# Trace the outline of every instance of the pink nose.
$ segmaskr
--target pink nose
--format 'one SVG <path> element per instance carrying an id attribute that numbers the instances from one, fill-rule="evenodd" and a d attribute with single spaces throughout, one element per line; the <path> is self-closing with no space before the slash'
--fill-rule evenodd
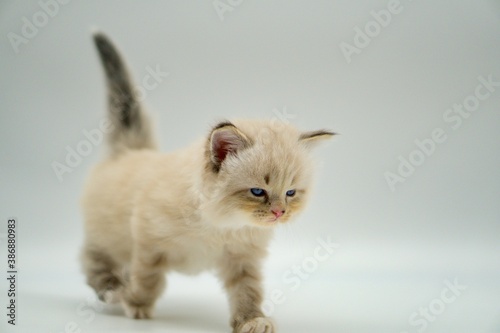
<path id="1" fill-rule="evenodd" d="M 284 210 L 280 209 L 273 209 L 271 210 L 275 217 L 278 218 L 282 216 L 285 212 Z"/>

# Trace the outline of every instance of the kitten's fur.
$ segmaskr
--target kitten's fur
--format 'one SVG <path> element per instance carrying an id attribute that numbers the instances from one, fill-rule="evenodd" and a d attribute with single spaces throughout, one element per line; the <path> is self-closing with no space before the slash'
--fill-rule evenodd
<path id="1" fill-rule="evenodd" d="M 229 297 L 233 333 L 269 333 L 275 331 L 272 322 L 262 314 L 261 262 L 266 255 L 266 249 L 275 226 L 286 222 L 301 210 L 309 193 L 312 170 L 308 151 L 317 142 L 334 134 L 328 131 L 300 132 L 292 126 L 276 122 L 244 120 L 220 123 L 212 129 L 208 137 L 186 148 L 167 154 L 156 151 L 150 124 L 146 115 L 134 96 L 130 79 L 116 49 L 104 35 L 98 33 L 93 36 L 106 72 L 109 94 L 109 116 L 112 126 L 107 138 L 110 149 L 110 155 L 93 170 L 85 190 L 83 201 L 86 235 L 82 258 L 88 283 L 105 302 L 120 302 L 130 318 L 150 318 L 154 303 L 165 287 L 165 273 L 172 270 L 192 274 L 208 269 L 215 269 L 223 282 Z M 266 190 L 266 195 L 258 197 L 249 192 L 252 187 Z M 282 216 L 276 219 L 271 210 L 283 212 Z M 286 191 L 296 189 L 295 196 L 287 196 Z"/>

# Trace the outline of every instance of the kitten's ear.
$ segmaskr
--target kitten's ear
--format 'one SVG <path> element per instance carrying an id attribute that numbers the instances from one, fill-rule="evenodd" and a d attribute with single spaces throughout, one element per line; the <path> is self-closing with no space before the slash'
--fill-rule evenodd
<path id="1" fill-rule="evenodd" d="M 299 138 L 299 142 L 300 142 L 308 146 L 314 146 L 321 141 L 323 141 L 330 138 L 335 135 L 336 135 L 336 133 L 326 130 L 316 130 L 318 131 L 314 131 L 306 132 L 302 133 Z"/>
<path id="2" fill-rule="evenodd" d="M 219 170 L 222 163 L 229 154 L 235 154 L 240 150 L 246 148 L 251 145 L 251 142 L 247 136 L 240 131 L 230 122 L 223 122 L 214 127 L 210 136 L 210 157 L 215 170 Z"/>

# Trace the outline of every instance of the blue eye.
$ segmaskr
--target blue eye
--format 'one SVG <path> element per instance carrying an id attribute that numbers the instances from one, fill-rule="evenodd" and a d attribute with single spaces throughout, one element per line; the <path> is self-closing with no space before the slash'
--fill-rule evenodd
<path id="1" fill-rule="evenodd" d="M 288 190 L 286 193 L 287 196 L 292 197 L 295 195 L 296 191 L 297 190 Z"/>
<path id="2" fill-rule="evenodd" d="M 259 197 L 263 196 L 264 194 L 265 196 L 265 191 L 263 189 L 259 188 L 251 188 L 250 190 L 253 195 Z"/>

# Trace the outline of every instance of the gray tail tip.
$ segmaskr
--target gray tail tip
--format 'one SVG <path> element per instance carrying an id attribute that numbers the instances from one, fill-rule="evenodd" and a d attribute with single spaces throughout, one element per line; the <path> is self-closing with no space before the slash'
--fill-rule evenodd
<path id="1" fill-rule="evenodd" d="M 106 36 L 99 27 L 95 26 L 91 26 L 89 30 L 94 40 L 96 39 L 103 38 L 107 38 Z"/>
<path id="2" fill-rule="evenodd" d="M 97 30 L 92 30 L 92 37 L 94 41 L 94 42 L 98 47 L 107 44 L 111 44 L 110 39 L 100 30 L 95 29 Z"/>
<path id="3" fill-rule="evenodd" d="M 108 36 L 98 29 L 94 29 L 92 32 L 92 36 L 94 43 L 98 50 L 101 56 L 107 59 L 112 59 L 115 61 L 119 61 L 119 56 L 117 53 L 116 48 L 113 43 Z"/>

